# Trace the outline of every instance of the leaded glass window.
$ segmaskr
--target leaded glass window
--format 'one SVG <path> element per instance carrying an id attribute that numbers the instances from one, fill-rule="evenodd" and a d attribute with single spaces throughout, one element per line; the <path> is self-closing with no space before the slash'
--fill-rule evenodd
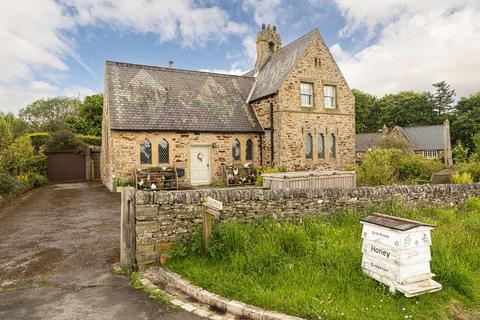
<path id="1" fill-rule="evenodd" d="M 253 141 L 250 139 L 248 139 L 246 143 L 246 160 L 253 160 Z"/>
<path id="2" fill-rule="evenodd" d="M 305 154 L 307 159 L 313 159 L 313 146 L 312 136 L 309 132 L 308 134 L 307 132 L 305 140 L 306 145 Z"/>
<path id="3" fill-rule="evenodd" d="M 158 146 L 159 162 L 160 163 L 169 163 L 169 144 L 167 140 L 163 138 Z"/>
<path id="4" fill-rule="evenodd" d="M 334 134 L 331 134 L 329 137 L 329 156 L 331 159 L 335 159 L 336 157 L 336 138 Z"/>
<path id="5" fill-rule="evenodd" d="M 151 164 L 152 154 L 151 144 L 149 140 L 147 138 L 140 143 L 140 163 L 143 164 Z"/>
<path id="6" fill-rule="evenodd" d="M 318 144 L 317 149 L 317 158 L 319 159 L 323 159 L 325 156 L 325 151 L 324 138 L 323 134 L 319 134 L 317 144 Z"/>
<path id="7" fill-rule="evenodd" d="M 238 139 L 237 139 L 233 142 L 232 147 L 232 156 L 233 160 L 240 160 L 240 143 Z"/>

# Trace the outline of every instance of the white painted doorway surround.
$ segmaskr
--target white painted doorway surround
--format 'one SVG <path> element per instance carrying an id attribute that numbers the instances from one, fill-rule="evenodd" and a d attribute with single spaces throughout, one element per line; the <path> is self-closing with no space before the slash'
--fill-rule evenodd
<path id="1" fill-rule="evenodd" d="M 210 152 L 210 146 L 206 145 L 191 145 L 190 148 L 190 181 L 192 185 L 206 185 L 211 183 L 211 175 Z"/>

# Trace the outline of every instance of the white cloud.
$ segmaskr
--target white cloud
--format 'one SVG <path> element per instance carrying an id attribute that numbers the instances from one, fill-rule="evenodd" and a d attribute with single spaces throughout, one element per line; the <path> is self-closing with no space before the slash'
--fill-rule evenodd
<path id="1" fill-rule="evenodd" d="M 243 9 L 246 11 L 253 10 L 254 16 L 254 21 L 259 25 L 264 23 L 269 24 L 273 24 L 278 22 L 278 19 L 282 12 L 281 7 L 281 0 L 243 0 Z"/>
<path id="2" fill-rule="evenodd" d="M 65 62 L 67 57 L 72 58 L 88 72 L 94 74 L 90 67 L 84 63 L 76 51 L 74 37 L 78 27 L 85 26 L 108 27 L 122 32 L 157 35 L 160 42 L 180 40 L 183 45 L 191 47 L 204 45 L 209 41 L 224 41 L 232 35 L 242 39 L 248 35 L 249 30 L 248 26 L 231 20 L 227 12 L 216 6 L 202 7 L 192 0 L 163 1 L 159 0 L 52 0 L 17 0 L 9 2 L 8 9 L 0 10 L 0 94 L 0 110 L 16 110 L 33 99 L 54 94 L 64 94 L 69 89 L 48 87 L 48 82 L 38 81 L 38 73 L 51 80 L 60 78 L 70 69 Z M 69 88 L 75 90 L 81 87 Z"/>
<path id="3" fill-rule="evenodd" d="M 210 69 L 200 69 L 199 71 L 224 74 L 238 75 L 242 75 L 248 72 L 248 70 L 243 70 L 237 67 L 233 66 L 229 69 L 214 69 L 216 68 Z"/>
<path id="4" fill-rule="evenodd" d="M 12 85 L 0 85 L 0 112 L 16 112 L 21 108 L 38 99 L 59 96 L 77 97 L 83 99 L 85 96 L 97 93 L 95 90 L 81 86 L 61 88 L 44 81 L 32 81 L 24 84 Z"/>
<path id="5" fill-rule="evenodd" d="M 102 25 L 128 32 L 139 33 L 149 33 L 156 34 L 161 42 L 169 41 L 180 38 L 185 46 L 203 45 L 210 40 L 223 40 L 230 35 L 244 35 L 248 30 L 247 26 L 230 20 L 227 12 L 218 7 L 200 7 L 190 0 L 161 1 L 141 0 L 132 1 L 128 0 L 61 0 L 67 5 L 75 8 L 74 19 L 80 25 Z"/>
<path id="6" fill-rule="evenodd" d="M 416 1 L 405 1 L 401 7 L 390 1 L 379 2 L 365 1 L 337 0 L 348 21 L 345 34 L 362 27 L 367 27 L 366 37 L 376 27 L 380 29 L 375 42 L 355 53 L 345 52 L 339 44 L 333 44 L 331 50 L 351 86 L 379 95 L 404 90 L 432 90 L 431 84 L 438 81 L 445 80 L 455 88 L 459 96 L 467 95 L 480 90 L 480 78 L 475 70 L 480 70 L 480 43 L 477 38 L 480 33 L 480 4 L 460 6 L 463 1 L 440 1 L 436 0 Z M 367 8 L 360 8 L 363 4 Z M 375 9 L 378 4 L 381 8 Z"/>

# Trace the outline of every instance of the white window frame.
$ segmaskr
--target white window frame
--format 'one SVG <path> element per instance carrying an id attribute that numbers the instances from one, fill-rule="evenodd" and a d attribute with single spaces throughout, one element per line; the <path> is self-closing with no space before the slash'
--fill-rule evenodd
<path id="1" fill-rule="evenodd" d="M 427 159 L 437 159 L 438 157 L 438 150 L 424 150 L 423 153 L 423 157 Z"/>
<path id="2" fill-rule="evenodd" d="M 313 102 L 314 88 L 313 83 L 305 82 L 300 82 L 300 98 L 301 106 L 304 107 L 313 107 Z M 310 104 L 304 104 L 303 101 L 302 97 L 308 97 L 309 103 Z M 308 90 L 303 89 L 310 88 L 309 93 Z"/>
<path id="3" fill-rule="evenodd" d="M 324 107 L 328 109 L 335 109 L 337 106 L 337 102 L 336 95 L 337 97 L 336 90 L 336 86 L 332 85 L 324 85 L 323 89 L 324 99 Z M 332 89 L 332 93 L 329 92 L 326 90 L 331 88 Z"/>

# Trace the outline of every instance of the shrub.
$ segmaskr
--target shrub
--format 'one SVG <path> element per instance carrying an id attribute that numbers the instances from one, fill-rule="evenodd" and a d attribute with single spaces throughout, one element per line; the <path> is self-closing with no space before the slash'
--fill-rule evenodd
<path id="1" fill-rule="evenodd" d="M 29 139 L 30 138 L 33 148 L 37 151 L 45 144 L 49 137 L 49 134 L 46 132 L 37 132 L 39 133 L 34 133 L 28 134 Z"/>
<path id="2" fill-rule="evenodd" d="M 7 172 L 5 171 L 0 171 L 0 194 L 6 195 L 7 194 L 16 194 L 21 192 L 25 189 L 25 185 L 20 181 L 16 179 Z"/>
<path id="3" fill-rule="evenodd" d="M 472 177 L 469 172 L 459 173 L 457 172 L 452 175 L 452 182 L 455 184 L 469 184 L 473 183 L 473 181 Z"/>
<path id="4" fill-rule="evenodd" d="M 375 186 L 376 185 L 386 185 L 393 184 L 399 180 L 399 172 L 398 163 L 407 155 L 399 149 L 374 149 L 374 150 L 366 154 L 362 163 L 357 170 L 357 180 L 359 185 Z"/>
<path id="5" fill-rule="evenodd" d="M 115 178 L 113 183 L 113 187 L 115 191 L 117 187 L 127 187 L 134 186 L 134 183 L 130 180 L 119 178 Z"/>
<path id="6" fill-rule="evenodd" d="M 401 181 L 406 182 L 418 182 L 418 180 L 429 180 L 432 174 L 441 170 L 444 168 L 443 164 L 438 161 L 434 160 L 428 160 L 424 159 L 421 155 L 413 155 L 411 156 L 407 156 L 401 159 L 399 163 L 399 177 Z"/>
<path id="7" fill-rule="evenodd" d="M 71 131 L 66 129 L 62 129 L 51 133 L 45 144 L 45 152 L 49 153 L 60 150 L 73 150 L 78 153 L 85 153 L 88 146 Z"/>
<path id="8" fill-rule="evenodd" d="M 273 173 L 286 172 L 286 168 L 282 166 L 280 167 L 257 167 L 257 176 L 255 181 L 255 185 L 258 186 L 263 186 L 263 178 L 262 174 L 265 173 Z"/>
<path id="9" fill-rule="evenodd" d="M 459 140 L 456 144 L 452 150 L 453 158 L 454 162 L 457 163 L 462 163 L 467 162 L 468 158 L 469 150 L 469 148 L 463 145 L 462 141 Z"/>
<path id="10" fill-rule="evenodd" d="M 463 173 L 469 173 L 471 176 L 474 182 L 480 182 L 480 163 L 478 162 L 474 162 L 472 163 L 465 163 L 457 164 L 456 166 L 458 170 L 458 172 Z"/>
<path id="11" fill-rule="evenodd" d="M 88 145 L 101 146 L 102 142 L 102 138 L 101 136 L 83 135 L 77 135 L 78 138 L 86 144 Z"/>

